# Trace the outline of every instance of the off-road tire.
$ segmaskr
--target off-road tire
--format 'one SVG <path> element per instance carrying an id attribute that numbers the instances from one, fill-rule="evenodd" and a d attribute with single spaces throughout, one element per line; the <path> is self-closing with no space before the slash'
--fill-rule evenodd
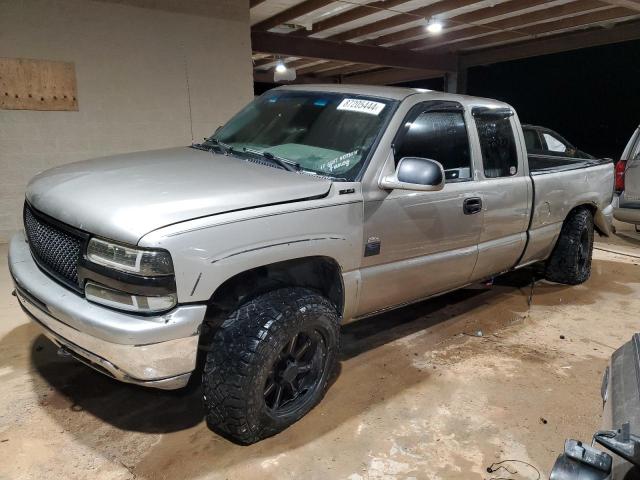
<path id="1" fill-rule="evenodd" d="M 338 359 L 339 343 L 339 316 L 331 303 L 316 292 L 301 288 L 284 288 L 267 293 L 252 299 L 230 314 L 215 334 L 205 362 L 203 374 L 203 394 L 206 419 L 209 428 L 226 438 L 241 444 L 250 444 L 280 432 L 303 417 L 323 398 Z M 313 387 L 309 387 L 291 402 L 303 402 L 298 408 L 283 413 L 267 406 L 267 387 L 271 385 L 276 365 L 281 365 L 283 352 L 304 331 L 318 334 L 322 349 L 314 364 L 319 372 L 319 359 L 324 359 L 324 365 Z"/>
<path id="2" fill-rule="evenodd" d="M 546 264 L 545 273 L 545 278 L 554 282 L 571 285 L 581 284 L 590 278 L 594 235 L 594 225 L 592 212 L 585 208 L 580 208 L 573 211 L 565 221 L 554 249 Z"/>

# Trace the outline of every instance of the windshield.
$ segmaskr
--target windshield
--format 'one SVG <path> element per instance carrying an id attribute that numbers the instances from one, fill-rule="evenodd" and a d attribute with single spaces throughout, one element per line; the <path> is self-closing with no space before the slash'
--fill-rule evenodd
<path id="1" fill-rule="evenodd" d="M 257 154 L 289 162 L 302 171 L 348 180 L 355 180 L 390 113 L 396 102 L 388 100 L 360 96 L 318 92 L 272 91 L 256 99 L 214 134 L 210 141 L 227 146 L 232 154 L 248 156 Z"/>

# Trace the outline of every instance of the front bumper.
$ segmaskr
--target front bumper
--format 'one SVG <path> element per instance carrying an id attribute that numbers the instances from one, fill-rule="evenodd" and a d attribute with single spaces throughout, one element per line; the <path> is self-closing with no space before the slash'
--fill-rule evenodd
<path id="1" fill-rule="evenodd" d="M 64 287 L 42 272 L 33 259 L 23 234 L 19 233 L 11 241 L 9 251 L 9 269 L 15 284 L 17 297 L 22 307 L 32 320 L 40 326 L 47 337 L 79 360 L 97 370 L 124 382 L 164 389 L 174 389 L 184 387 L 195 367 L 200 327 L 206 311 L 206 305 L 191 305 L 179 306 L 164 314 L 156 316 L 139 316 L 110 309 L 89 302 L 79 295 Z"/>

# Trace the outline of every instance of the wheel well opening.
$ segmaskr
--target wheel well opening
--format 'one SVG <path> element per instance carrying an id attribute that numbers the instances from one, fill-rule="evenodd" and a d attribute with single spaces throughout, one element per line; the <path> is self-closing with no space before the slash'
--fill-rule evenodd
<path id="1" fill-rule="evenodd" d="M 207 317 L 211 317 L 217 314 L 229 312 L 248 300 L 262 294 L 279 288 L 292 287 L 301 287 L 308 288 L 318 291 L 332 303 L 339 315 L 342 315 L 344 304 L 344 290 L 340 267 L 334 259 L 322 256 L 314 256 L 284 261 L 258 267 L 238 274 L 225 281 L 214 293 L 210 299 Z"/>
<path id="2" fill-rule="evenodd" d="M 590 203 L 587 203 L 576 206 L 567 214 L 565 221 L 576 211 L 580 209 L 585 209 L 591 212 L 594 220 L 594 228 L 598 235 L 602 236 L 606 236 L 606 234 L 598 225 L 598 223 L 595 218 L 598 210 L 595 204 Z"/>

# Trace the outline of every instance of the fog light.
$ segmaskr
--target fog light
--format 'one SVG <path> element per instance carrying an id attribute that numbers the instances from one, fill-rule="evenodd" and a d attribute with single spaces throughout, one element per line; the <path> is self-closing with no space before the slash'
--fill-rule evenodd
<path id="1" fill-rule="evenodd" d="M 171 294 L 160 296 L 139 296 L 116 290 L 91 282 L 87 282 L 85 286 L 85 296 L 87 300 L 117 309 L 134 312 L 143 313 L 161 312 L 173 308 L 177 302 L 177 298 L 175 294 Z"/>

